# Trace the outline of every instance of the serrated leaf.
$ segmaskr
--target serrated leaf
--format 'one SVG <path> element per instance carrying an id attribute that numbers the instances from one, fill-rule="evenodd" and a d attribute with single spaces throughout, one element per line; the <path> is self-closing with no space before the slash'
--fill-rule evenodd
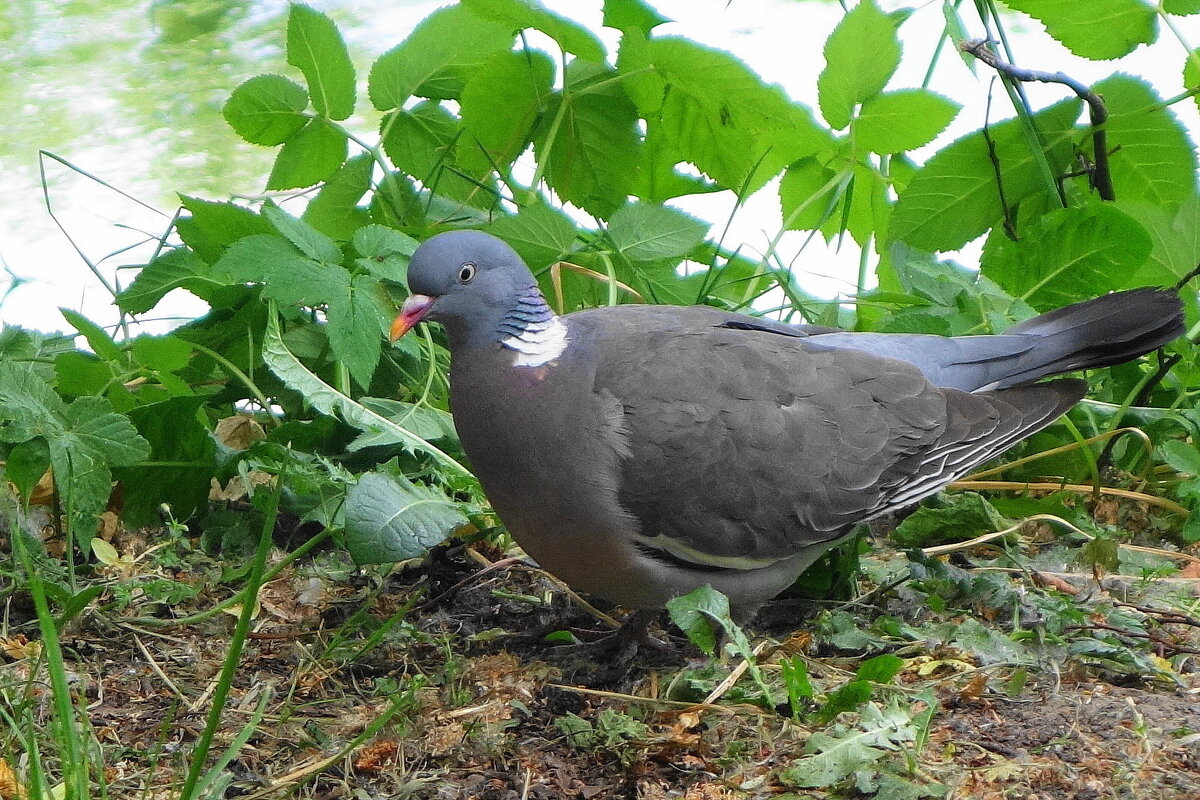
<path id="1" fill-rule="evenodd" d="M 1133 218 L 1111 205 L 1098 203 L 1087 206 L 1057 209 L 1041 216 L 1021 230 L 1021 240 L 1014 241 L 999 233 L 990 237 L 981 260 L 981 272 L 1011 294 L 1024 300 L 1039 311 L 1047 311 L 1118 288 L 1142 265 L 1151 252 L 1152 243 L 1144 228 Z"/>
<path id="2" fill-rule="evenodd" d="M 54 361 L 57 391 L 64 396 L 77 396 L 95 394 L 101 394 L 114 380 L 114 370 L 108 363 L 90 354 L 82 352 L 66 352 L 58 355 Z"/>
<path id="3" fill-rule="evenodd" d="M 97 356 L 112 364 L 122 364 L 125 360 L 120 348 L 108 333 L 98 325 L 80 313 L 66 308 L 59 308 L 60 312 L 66 320 L 87 342 Z"/>
<path id="4" fill-rule="evenodd" d="M 424 101 L 410 110 L 397 110 L 386 115 L 381 124 L 384 150 L 390 160 L 398 169 L 423 183 L 429 190 L 461 202 L 467 202 L 480 193 L 480 185 L 468 177 L 454 160 L 455 145 L 461 134 L 461 122 L 438 104 Z M 491 167 L 484 167 L 485 174 Z"/>
<path id="5" fill-rule="evenodd" d="M 374 162 L 371 153 L 364 153 L 350 158 L 329 178 L 305 208 L 300 218 L 325 235 L 340 241 L 348 240 L 356 230 L 369 222 L 369 212 L 357 205 L 370 189 Z"/>
<path id="6" fill-rule="evenodd" d="M 285 238 L 273 233 L 248 236 L 232 244 L 213 266 L 213 272 L 236 282 L 265 282 L 269 274 L 279 265 L 306 259 Z"/>
<path id="7" fill-rule="evenodd" d="M 855 144 L 878 154 L 889 154 L 915 149 L 929 143 L 950 124 L 960 109 L 961 105 L 926 89 L 906 89 L 880 94 L 866 100 L 852 125 Z"/>
<path id="8" fill-rule="evenodd" d="M 1179 15 L 1190 15 L 1200 13 L 1200 0 L 1163 0 L 1162 7 L 1167 13 Z"/>
<path id="9" fill-rule="evenodd" d="M 664 206 L 641 203 L 630 203 L 620 208 L 609 220 L 608 233 L 617 250 L 632 261 L 644 261 L 683 257 L 703 241 L 708 231 L 708 224 L 681 211 Z"/>
<path id="10" fill-rule="evenodd" d="M 974 492 L 958 492 L 929 501 L 903 520 L 891 534 L 891 538 L 900 546 L 905 548 L 926 546 L 949 539 L 959 540 L 1003 529 L 1010 524 L 984 497 Z"/>
<path id="11" fill-rule="evenodd" d="M 834 181 L 839 175 L 817 158 L 803 158 L 788 167 L 780 181 L 779 192 L 785 230 L 815 230 L 832 216 L 838 199 L 839 184 L 844 185 L 844 180 Z"/>
<path id="12" fill-rule="evenodd" d="M 1178 440 L 1168 440 L 1157 447 L 1157 455 L 1176 471 L 1200 477 L 1200 450 L 1194 445 Z"/>
<path id="13" fill-rule="evenodd" d="M 539 112 L 552 93 L 555 68 L 553 61 L 544 53 L 534 50 L 522 52 L 501 52 L 494 55 L 468 78 L 460 100 L 464 136 L 458 144 L 459 158 L 467 163 L 483 162 L 485 168 L 493 166 L 502 172 L 521 154 L 532 137 L 532 128 Z"/>
<path id="14" fill-rule="evenodd" d="M 216 261 L 230 244 L 248 235 L 271 232 L 271 226 L 267 221 L 249 209 L 230 202 L 215 202 L 180 194 L 182 205 L 191 215 L 178 220 L 177 229 L 183 241 L 204 261 L 210 264 Z"/>
<path id="15" fill-rule="evenodd" d="M 1200 263 L 1200 195 L 1193 194 L 1179 206 L 1178 211 L 1173 214 L 1163 208 L 1144 204 L 1117 202 L 1115 206 L 1139 222 L 1150 236 L 1153 246 L 1147 261 L 1124 282 L 1121 288 L 1130 288 L 1140 286 L 1173 286 Z"/>
<path id="16" fill-rule="evenodd" d="M 4 478 L 13 484 L 22 498 L 28 500 L 32 491 L 50 467 L 50 450 L 46 439 L 39 436 L 15 444 L 9 451 L 4 461 L 3 470 Z"/>
<path id="17" fill-rule="evenodd" d="M 110 403 L 102 397 L 78 397 L 67 407 L 66 416 L 72 439 L 103 456 L 110 466 L 129 466 L 144 460 L 150 455 L 150 447 L 125 415 L 114 412 Z"/>
<path id="18" fill-rule="evenodd" d="M 268 203 L 263 207 L 262 214 L 271 222 L 275 229 L 303 253 L 314 260 L 328 264 L 336 264 L 340 262 L 342 255 L 340 248 L 328 237 L 305 222 L 289 214 L 274 204 Z"/>
<path id="19" fill-rule="evenodd" d="M 149 445 L 151 465 L 116 468 L 113 475 L 124 484 L 124 517 L 130 525 L 159 525 L 159 507 L 166 502 L 177 519 L 184 519 L 207 506 L 211 482 L 217 468 L 217 445 L 208 427 L 202 420 L 206 398 L 201 396 L 177 396 L 161 402 L 142 405 L 130 410 L 129 419 Z"/>
<path id="20" fill-rule="evenodd" d="M 335 357 L 346 365 L 353 379 L 363 386 L 368 386 L 378 361 L 389 318 L 380 294 L 381 290 L 377 279 L 368 275 L 356 275 L 353 280 L 337 286 L 330 294 L 327 318 L 329 340 Z"/>
<path id="21" fill-rule="evenodd" d="M 462 6 L 477 17 L 499 23 L 511 28 L 532 28 L 538 30 L 554 39 L 564 51 L 591 62 L 603 62 L 606 56 L 603 44 L 589 31 L 581 25 L 548 10 L 536 0 L 460 0 Z"/>
<path id="22" fill-rule="evenodd" d="M 748 194 L 758 189 L 789 163 L 831 146 L 832 137 L 815 123 L 808 110 L 792 102 L 780 88 L 766 84 L 740 60 L 731 55 L 675 36 L 652 39 L 646 46 L 645 61 L 666 84 L 659 113 L 662 136 L 680 159 L 691 163 L 726 188 Z"/>
<path id="23" fill-rule="evenodd" d="M 562 211 L 542 203 L 522 209 L 515 215 L 497 218 L 484 229 L 503 240 L 518 253 L 530 268 L 536 270 L 559 260 L 572 249 L 578 232 L 573 221 Z"/>
<path id="24" fill-rule="evenodd" d="M 289 388 L 300 393 L 313 408 L 324 414 L 337 417 L 364 432 L 385 431 L 412 449 L 431 455 L 453 473 L 470 477 L 470 471 L 440 449 L 333 389 L 318 378 L 288 350 L 281 337 L 277 312 L 272 306 L 265 331 L 262 353 L 264 362 Z"/>
<path id="25" fill-rule="evenodd" d="M 1018 120 L 1014 119 L 989 126 L 986 139 L 982 130 L 970 133 L 938 151 L 919 169 L 899 196 L 887 229 L 888 241 L 902 241 L 915 248 L 932 252 L 957 249 L 1000 222 L 1004 211 L 996 185 L 997 173 L 988 139 L 992 142 L 1006 201 L 1010 207 L 1046 188 Z M 1047 144 L 1047 156 L 1053 169 L 1062 172 L 1071 159 L 1072 148 L 1068 133 L 1073 129 L 1080 107 L 1077 101 L 1063 101 L 1036 114 L 1031 118 Z"/>
<path id="26" fill-rule="evenodd" d="M 901 52 L 894 21 L 872 0 L 861 0 L 839 23 L 826 42 L 824 49 L 826 64 L 818 79 L 818 104 L 825 119 L 835 129 L 845 128 L 850 124 L 855 106 L 881 92 L 899 64 Z"/>
<path id="27" fill-rule="evenodd" d="M 1141 44 L 1154 42 L 1157 35 L 1155 13 L 1153 8 L 1140 0 L 1088 0 L 1085 14 L 1075 0 L 1007 0 L 1006 5 L 1015 10 L 1026 13 L 1043 23 L 1048 33 L 1077 55 L 1094 60 L 1105 60 L 1119 58 L 1130 53 Z"/>
<path id="28" fill-rule="evenodd" d="M 1164 207 L 1183 200 L 1195 194 L 1197 161 L 1194 147 L 1186 130 L 1149 84 L 1139 78 L 1118 74 L 1099 82 L 1092 89 L 1104 99 L 1109 115 L 1107 123 L 1109 158 L 1116 195 L 1122 201 L 1147 203 Z"/>
<path id="29" fill-rule="evenodd" d="M 207 265 L 185 246 L 166 250 L 140 270 L 131 284 L 117 295 L 116 303 L 121 310 L 130 314 L 140 314 L 150 310 L 168 293 L 177 288 L 185 288 L 202 299 L 208 299 L 211 295 L 210 290 L 219 284 L 206 277 Z"/>
<path id="30" fill-rule="evenodd" d="M 187 365 L 193 352 L 192 344 L 174 335 L 165 335 L 159 336 L 143 335 L 135 338 L 131 343 L 131 351 L 136 361 L 142 366 L 155 371 L 178 371 Z"/>
<path id="31" fill-rule="evenodd" d="M 413 483 L 401 476 L 372 473 L 363 474 L 347 492 L 345 519 L 345 537 L 350 556 L 359 564 L 395 562 L 421 556 L 430 548 L 443 541 L 468 522 L 458 505 L 437 490 Z"/>
<path id="32" fill-rule="evenodd" d="M 416 240 L 399 231 L 381 225 L 371 224 L 357 230 L 352 240 L 352 246 L 362 257 L 356 262 L 365 267 L 367 271 L 379 278 L 399 283 L 405 279 L 409 259 L 419 244 Z"/>
<path id="33" fill-rule="evenodd" d="M 534 145 L 538 161 L 543 165 L 546 180 L 561 198 L 598 217 L 606 218 L 622 204 L 633 189 L 640 156 L 640 137 L 637 130 L 637 112 L 615 80 L 600 88 L 572 90 L 575 76 L 584 71 L 599 82 L 616 74 L 574 61 L 567 67 L 568 89 L 553 99 L 535 136 Z"/>
<path id="34" fill-rule="evenodd" d="M 302 113 L 308 104 L 308 95 L 304 88 L 284 77 L 277 75 L 265 74 L 250 78 L 236 88 L 222 109 L 223 116 L 236 133 L 248 142 L 259 145 L 273 146 L 281 144 L 303 127 L 308 118 Z"/>
<path id="35" fill-rule="evenodd" d="M 342 36 L 328 16 L 307 6 L 293 3 L 290 8 L 287 26 L 287 61 L 304 74 L 314 109 L 322 116 L 334 120 L 344 120 L 352 114 L 355 103 L 355 72 Z"/>
<path id="36" fill-rule="evenodd" d="M 376 109 L 385 111 L 401 107 L 411 95 L 433 99 L 458 99 L 467 78 L 493 54 L 510 49 L 515 35 L 509 26 L 482 19 L 458 5 L 434 11 L 418 25 L 404 42 L 381 56 L 371 68 L 369 79 L 369 96 Z"/>
<path id="37" fill-rule="evenodd" d="M 349 289 L 351 275 L 341 266 L 326 264 L 298 256 L 289 260 L 273 262 L 265 281 L 264 298 L 277 301 L 282 305 L 294 305 L 312 307 L 332 303 Z"/>
<path id="38" fill-rule="evenodd" d="M 397 425 L 411 431 L 425 440 L 434 441 L 444 439 L 457 440 L 457 435 L 452 416 L 448 412 L 435 408 L 386 398 L 364 397 L 361 401 L 365 407 L 386 417 Z M 385 441 L 382 437 L 374 436 L 370 439 L 360 438 L 347 449 L 356 450 L 366 446 L 377 446 L 403 443 L 394 439 Z M 364 437 L 372 435 L 364 433 Z"/>
<path id="39" fill-rule="evenodd" d="M 336 172 L 346 159 L 348 147 L 346 134 L 323 119 L 313 118 L 304 127 L 285 142 L 277 155 L 266 185 L 268 190 L 282 190 L 308 187 L 326 179 Z"/>
<path id="40" fill-rule="evenodd" d="M 660 15 L 657 11 L 642 0 L 605 0 L 603 7 L 603 25 L 624 31 L 635 30 L 643 35 L 647 35 L 657 26 L 672 21 Z"/>

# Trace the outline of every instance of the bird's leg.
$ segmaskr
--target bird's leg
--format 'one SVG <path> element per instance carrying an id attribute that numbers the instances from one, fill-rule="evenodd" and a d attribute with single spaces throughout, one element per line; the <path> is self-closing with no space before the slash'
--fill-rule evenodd
<path id="1" fill-rule="evenodd" d="M 563 645 L 564 649 L 595 654 L 611 654 L 615 660 L 622 661 L 633 657 L 643 646 L 666 652 L 674 653 L 674 648 L 650 635 L 649 628 L 662 612 L 656 609 L 642 609 L 630 613 L 617 629 L 589 641 L 570 645 Z"/>

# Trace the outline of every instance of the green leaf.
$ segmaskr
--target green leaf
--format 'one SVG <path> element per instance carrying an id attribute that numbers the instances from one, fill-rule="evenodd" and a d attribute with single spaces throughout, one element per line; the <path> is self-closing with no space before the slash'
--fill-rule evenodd
<path id="1" fill-rule="evenodd" d="M 75 440 L 102 455 L 111 466 L 130 466 L 148 458 L 150 453 L 149 445 L 139 434 L 126 416 L 112 411 L 111 403 L 101 397 L 79 397 L 68 406 L 66 415 L 72 436 Z"/>
<path id="2" fill-rule="evenodd" d="M 893 20 L 878 7 L 874 0 L 862 0 L 842 19 L 826 42 L 824 49 L 826 64 L 818 79 L 818 104 L 825 119 L 836 130 L 850 125 L 855 106 L 880 93 L 899 65 L 901 50 Z"/>
<path id="3" fill-rule="evenodd" d="M 1105 101 L 1109 114 L 1106 126 L 1111 169 L 1116 195 L 1122 201 L 1147 203 L 1163 207 L 1183 200 L 1195 194 L 1197 162 L 1194 147 L 1188 134 L 1170 109 L 1163 106 L 1163 101 L 1145 81 L 1131 76 L 1117 74 L 1092 87 Z"/>
<path id="4" fill-rule="evenodd" d="M 140 314 L 150 310 L 168 293 L 177 288 L 185 288 L 202 299 L 208 299 L 211 295 L 211 290 L 220 284 L 206 277 L 207 265 L 197 257 L 193 251 L 184 246 L 166 250 L 140 270 L 131 284 L 117 295 L 116 303 L 121 310 L 130 314 Z"/>
<path id="5" fill-rule="evenodd" d="M 346 241 L 359 228 L 369 222 L 370 216 L 366 209 L 358 206 L 359 202 L 370 189 L 374 161 L 371 153 L 362 153 L 347 160 L 326 182 L 305 208 L 300 218 L 322 233 L 338 241 Z"/>
<path id="6" fill-rule="evenodd" d="M 400 426 L 373 412 L 333 389 L 318 378 L 288 350 L 281 337 L 277 312 L 272 308 L 268 318 L 262 349 L 263 361 L 289 388 L 301 394 L 307 403 L 321 413 L 340 418 L 350 425 L 364 432 L 384 431 L 402 441 L 408 448 L 431 455 L 441 463 L 444 468 L 456 475 L 471 477 L 470 471 L 438 448 Z"/>
<path id="7" fill-rule="evenodd" d="M 198 415 L 206 402 L 204 396 L 172 397 L 165 401 L 136 407 L 129 411 L 129 419 L 150 447 L 148 458 L 157 463 L 151 466 L 130 466 L 115 470 L 115 477 L 123 482 L 124 490 L 124 518 L 129 525 L 154 525 L 159 521 L 158 510 L 161 504 L 168 503 L 177 519 L 185 519 L 206 506 L 217 464 L 215 440 Z"/>
<path id="8" fill-rule="evenodd" d="M 417 247 L 418 242 L 405 234 L 382 225 L 372 224 L 356 230 L 351 244 L 360 257 L 356 263 L 378 278 L 397 283 L 403 282 L 406 276 L 409 259 Z"/>
<path id="9" fill-rule="evenodd" d="M 131 352 L 138 363 L 146 368 L 157 371 L 175 372 L 187 366 L 193 353 L 192 344 L 174 335 L 165 335 L 159 336 L 143 335 L 135 338 L 131 344 Z"/>
<path id="10" fill-rule="evenodd" d="M 66 411 L 66 405 L 45 380 L 38 375 L 31 364 L 0 361 L 0 426 L 0 441 L 16 443 L 37 437 L 44 437 L 53 444 L 58 438 L 64 426 L 62 421 Z"/>
<path id="11" fill-rule="evenodd" d="M 1002 221 L 1004 211 L 997 186 L 997 171 L 988 139 L 992 142 L 1006 201 L 1011 209 L 1023 199 L 1046 190 L 1036 161 L 1018 121 L 1014 119 L 989 126 L 986 138 L 982 130 L 970 133 L 938 151 L 915 174 L 899 197 L 891 217 L 887 234 L 889 241 L 902 241 L 913 247 L 931 252 L 957 249 Z M 1060 102 L 1034 115 L 1032 119 L 1047 145 L 1047 156 L 1053 169 L 1061 174 L 1070 162 L 1072 148 L 1069 136 L 1079 112 L 1078 101 Z"/>
<path id="12" fill-rule="evenodd" d="M 624 31 L 635 30 L 643 35 L 647 35 L 657 26 L 671 21 L 661 15 L 642 0 L 605 0 L 603 7 L 603 25 Z"/>
<path id="13" fill-rule="evenodd" d="M 857 145 L 879 154 L 889 154 L 915 149 L 929 143 L 950 124 L 961 108 L 958 104 L 929 90 L 921 89 L 907 89 L 881 94 L 866 100 L 852 124 L 854 140 Z"/>
<path id="14" fill-rule="evenodd" d="M 792 102 L 779 87 L 767 85 L 751 70 L 733 55 L 675 37 L 652 39 L 646 46 L 645 59 L 666 85 L 659 114 L 662 136 L 679 159 L 690 162 L 724 187 L 747 194 L 759 189 L 788 163 L 831 147 L 832 137 L 815 123 L 808 110 Z"/>
<path id="15" fill-rule="evenodd" d="M 70 309 L 60 308 L 60 312 L 69 324 L 84 337 L 93 351 L 103 360 L 112 364 L 123 364 L 125 360 L 120 348 L 104 329 L 81 314 Z"/>
<path id="16" fill-rule="evenodd" d="M 363 397 L 362 404 L 367 408 L 386 417 L 395 424 L 411 431 L 427 441 L 447 440 L 457 441 L 457 435 L 452 416 L 447 412 L 436 408 L 385 398 Z M 375 434 L 365 434 L 349 446 L 349 450 L 357 450 L 367 446 L 381 446 L 403 443 L 394 439 L 385 442 L 383 438 Z"/>
<path id="17" fill-rule="evenodd" d="M 845 180 L 833 181 L 839 174 L 816 158 L 805 158 L 796 161 L 786 169 L 780 183 L 779 192 L 785 229 L 792 230 L 814 230 L 831 218 L 838 201 L 838 193 L 845 188 Z"/>
<path id="18" fill-rule="evenodd" d="M 500 238 L 513 247 L 531 269 L 536 270 L 559 260 L 572 250 L 577 234 L 575 223 L 560 209 L 541 203 L 520 210 L 516 215 L 496 218 L 485 230 Z"/>
<path id="19" fill-rule="evenodd" d="M 698 176 L 681 174 L 675 167 L 683 160 L 663 133 L 661 121 L 648 122 L 642 150 L 643 156 L 635 195 L 648 202 L 660 204 L 679 196 L 720 191 L 721 187 Z"/>
<path id="20" fill-rule="evenodd" d="M 378 362 L 384 337 L 390 318 L 382 296 L 382 290 L 376 278 L 368 275 L 357 275 L 351 281 L 332 287 L 327 315 L 329 340 L 335 356 L 346 365 L 353 379 L 362 386 L 367 387 Z"/>
<path id="21" fill-rule="evenodd" d="M 1038 217 L 1020 231 L 1020 241 L 1014 241 L 999 233 L 990 236 L 981 261 L 981 272 L 1012 295 L 1019 297 L 1039 311 L 1047 311 L 1118 288 L 1145 262 L 1152 249 L 1152 241 L 1143 227 L 1133 218 L 1111 205 L 1097 203 L 1088 206 L 1057 209 Z"/>
<path id="22" fill-rule="evenodd" d="M 213 272 L 235 282 L 265 282 L 269 274 L 279 266 L 285 267 L 296 261 L 308 261 L 293 246 L 280 236 L 275 234 L 260 234 L 246 237 L 232 244 L 213 266 Z"/>
<path id="23" fill-rule="evenodd" d="M 1200 13 L 1200 0 L 1163 0 L 1162 7 L 1167 13 L 1179 15 L 1190 15 Z"/>
<path id="24" fill-rule="evenodd" d="M 230 202 L 213 202 L 181 194 L 181 203 L 191 216 L 178 219 L 177 229 L 183 241 L 205 262 L 211 264 L 219 258 L 226 247 L 245 236 L 260 233 L 269 233 L 272 229 L 267 221 L 249 209 Z"/>
<path id="25" fill-rule="evenodd" d="M 1160 444 L 1156 450 L 1158 457 L 1178 472 L 1200 477 L 1200 450 L 1194 445 L 1178 440 L 1170 440 Z"/>
<path id="26" fill-rule="evenodd" d="M 90 354 L 81 352 L 67 352 L 57 356 L 54 362 L 57 391 L 64 396 L 77 396 L 99 394 L 114 381 L 114 373 L 112 367 L 106 362 Z"/>
<path id="27" fill-rule="evenodd" d="M 615 73 L 573 60 L 567 69 L 567 92 L 554 97 L 535 136 L 534 145 L 538 161 L 543 167 L 546 180 L 561 198 L 598 217 L 606 218 L 616 210 L 632 192 L 640 159 L 640 141 L 635 108 L 612 78 Z M 582 87 L 584 81 L 602 83 L 600 87 Z"/>
<path id="28" fill-rule="evenodd" d="M 876 683 L 889 683 L 904 668 L 905 660 L 893 654 L 883 654 L 864 661 L 856 670 L 856 679 Z"/>
<path id="29" fill-rule="evenodd" d="M 458 99 L 468 77 L 495 53 L 509 50 L 514 39 L 513 29 L 509 26 L 481 19 L 460 6 L 456 5 L 434 11 L 419 24 L 404 42 L 381 56 L 371 68 L 369 79 L 369 96 L 376 109 L 385 111 L 401 107 L 411 95 L 435 99 Z"/>
<path id="30" fill-rule="evenodd" d="M 249 79 L 238 86 L 224 106 L 222 112 L 225 119 L 238 135 L 248 142 L 259 145 L 272 146 L 281 144 L 302 128 L 309 119 L 302 113 L 307 105 L 308 96 L 304 88 L 290 80 L 279 75 L 263 74 Z"/>
<path id="31" fill-rule="evenodd" d="M 342 36 L 328 16 L 304 5 L 293 3 L 290 8 L 287 29 L 287 63 L 300 69 L 306 79 L 314 108 L 321 116 L 335 120 L 344 120 L 352 114 L 355 103 L 355 72 Z"/>
<path id="32" fill-rule="evenodd" d="M 461 116 L 465 135 L 458 144 L 459 157 L 468 163 L 475 163 L 482 158 L 484 168 L 492 166 L 503 172 L 525 149 L 532 136 L 532 128 L 539 112 L 552 93 L 555 73 L 554 63 L 544 52 L 533 50 L 524 52 L 498 52 L 468 78 L 461 96 Z"/>
<path id="33" fill-rule="evenodd" d="M 462 6 L 477 17 L 502 24 L 510 28 L 533 28 L 542 32 L 554 39 L 564 51 L 591 62 L 604 62 L 606 55 L 603 44 L 586 28 L 568 19 L 547 10 L 536 0 L 460 0 Z"/>
<path id="34" fill-rule="evenodd" d="M 984 497 L 974 492 L 958 492 L 948 495 L 940 495 L 924 504 L 903 520 L 891 534 L 891 538 L 901 547 L 907 548 L 924 546 L 948 540 L 963 540 L 978 535 L 1004 529 L 1011 524 Z"/>
<path id="35" fill-rule="evenodd" d="M 347 493 L 345 519 L 346 544 L 352 558 L 359 564 L 396 562 L 421 556 L 430 548 L 443 541 L 468 522 L 458 505 L 436 489 L 413 483 L 402 476 L 370 472 L 362 475 Z"/>
<path id="36" fill-rule="evenodd" d="M 326 179 L 336 172 L 346 159 L 348 148 L 346 134 L 330 123 L 320 118 L 313 118 L 303 128 L 284 143 L 277 156 L 267 181 L 267 190 L 282 190 L 308 187 Z"/>
<path id="37" fill-rule="evenodd" d="M 468 202 L 480 193 L 480 186 L 466 175 L 454 160 L 455 144 L 461 133 L 461 122 L 440 106 L 432 102 L 422 102 L 410 110 L 397 110 L 386 115 L 382 123 L 384 149 L 388 157 L 397 168 L 423 183 L 431 191 L 462 202 Z M 482 172 L 486 173 L 490 167 L 484 167 Z"/>
<path id="38" fill-rule="evenodd" d="M 18 443 L 11 448 L 6 456 L 3 471 L 4 478 L 14 485 L 22 498 L 28 500 L 30 494 L 50 466 L 50 449 L 45 437 L 36 437 Z"/>
<path id="39" fill-rule="evenodd" d="M 317 261 L 329 264 L 338 264 L 343 256 L 340 248 L 328 237 L 305 222 L 292 216 L 271 202 L 263 207 L 262 213 L 282 235 L 304 254 Z"/>
<path id="40" fill-rule="evenodd" d="M 687 594 L 668 601 L 666 607 L 672 622 L 688 636 L 689 640 L 709 656 L 715 655 L 716 641 L 716 629 L 712 626 L 713 621 L 723 625 L 726 621 L 733 625 L 728 600 L 725 595 L 706 585 Z"/>
<path id="41" fill-rule="evenodd" d="M 631 203 L 622 207 L 610 218 L 607 232 L 619 252 L 632 261 L 645 261 L 683 257 L 703 241 L 708 231 L 708 224 L 681 211 L 664 206 L 642 203 Z"/>
<path id="42" fill-rule="evenodd" d="M 1043 23 L 1048 33 L 1077 55 L 1094 60 L 1105 60 L 1119 58 L 1130 53 L 1141 44 L 1155 41 L 1157 32 L 1154 9 L 1141 0 L 1088 0 L 1084 14 L 1076 0 L 1007 0 L 1006 5 L 1015 10 L 1026 13 Z"/>
<path id="43" fill-rule="evenodd" d="M 291 305 L 313 307 L 331 303 L 350 287 L 350 274 L 340 266 L 326 264 L 298 256 L 285 261 L 280 260 L 273 263 L 265 280 L 264 299 L 274 300 L 285 306 Z"/>
<path id="44" fill-rule="evenodd" d="M 1114 205 L 1141 224 L 1153 242 L 1151 253 L 1142 267 L 1131 274 L 1121 288 L 1144 286 L 1170 286 L 1176 284 L 1200 262 L 1200 195 L 1193 194 L 1179 206 L 1178 211 L 1173 214 L 1161 207 L 1141 204 L 1119 202 Z"/>

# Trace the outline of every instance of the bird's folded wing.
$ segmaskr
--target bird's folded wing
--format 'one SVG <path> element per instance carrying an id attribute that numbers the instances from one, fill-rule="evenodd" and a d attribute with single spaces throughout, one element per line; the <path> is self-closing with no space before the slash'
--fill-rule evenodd
<path id="1" fill-rule="evenodd" d="M 622 405 L 628 453 L 621 465 L 619 498 L 641 527 L 637 544 L 651 554 L 709 569 L 749 569 L 765 566 L 842 535 L 849 526 L 925 497 L 1057 416 L 1080 394 L 1032 387 L 975 395 L 933 387 L 914 365 L 861 352 L 807 346 L 803 339 L 704 325 L 691 328 L 610 331 L 624 346 L 599 346 L 595 390 L 611 394 Z"/>

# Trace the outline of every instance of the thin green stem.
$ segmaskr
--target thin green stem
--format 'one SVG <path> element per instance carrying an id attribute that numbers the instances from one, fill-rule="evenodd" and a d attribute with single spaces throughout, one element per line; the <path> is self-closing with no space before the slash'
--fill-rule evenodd
<path id="1" fill-rule="evenodd" d="M 196 350 L 212 358 L 244 384 L 251 392 L 260 404 L 267 415 L 272 425 L 278 426 L 282 423 L 276 418 L 271 409 L 271 404 L 257 384 L 235 364 L 218 352 L 190 340 L 189 345 Z"/>

